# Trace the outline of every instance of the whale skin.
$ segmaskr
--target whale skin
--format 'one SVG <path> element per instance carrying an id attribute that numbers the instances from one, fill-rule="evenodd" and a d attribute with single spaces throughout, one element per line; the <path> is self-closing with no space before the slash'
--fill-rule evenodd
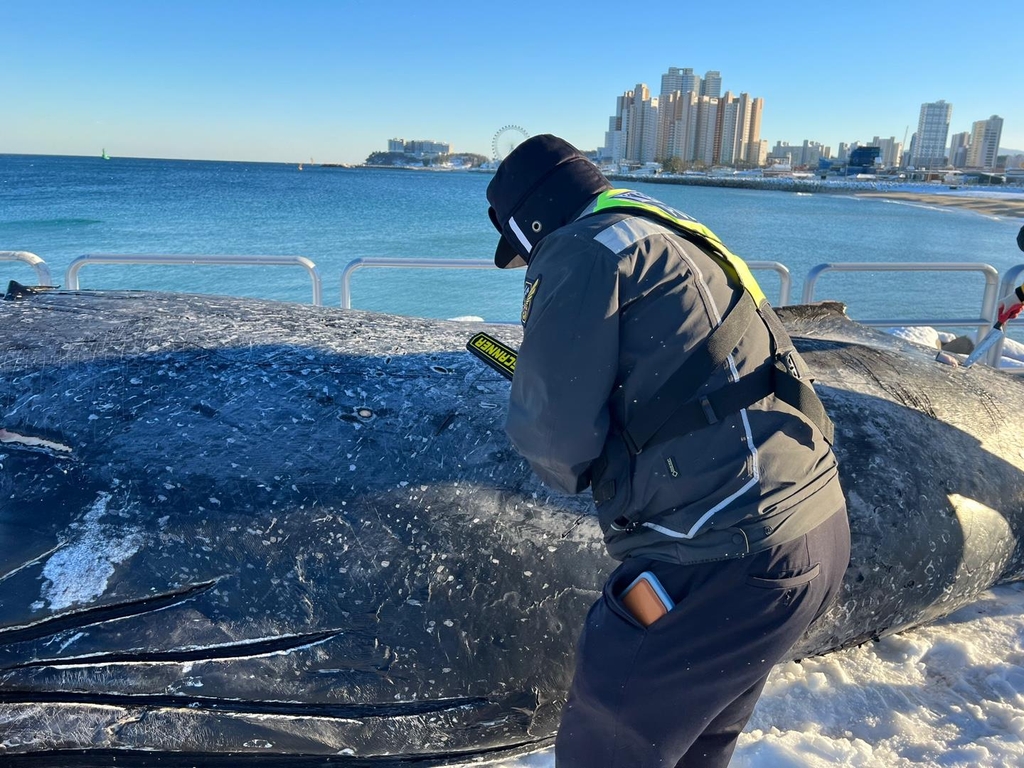
<path id="1" fill-rule="evenodd" d="M 0 758 L 15 765 L 59 755 L 58 764 L 251 765 L 256 756 L 292 764 L 429 765 L 529 752 L 551 743 L 570 680 L 577 632 L 615 562 L 607 556 L 588 494 L 565 496 L 543 487 L 510 445 L 503 430 L 509 383 L 464 351 L 467 338 L 483 329 L 515 347 L 522 339 L 518 326 L 435 320 L 251 299 L 148 292 L 50 291 L 9 294 L 0 310 Z M 1024 385 L 982 365 L 966 370 L 936 364 L 933 352 L 854 323 L 833 303 L 778 310 L 816 379 L 816 388 L 836 426 L 835 447 L 851 519 L 852 555 L 841 595 L 789 654 L 796 659 L 851 646 L 943 617 L 996 583 L 1022 579 Z"/>

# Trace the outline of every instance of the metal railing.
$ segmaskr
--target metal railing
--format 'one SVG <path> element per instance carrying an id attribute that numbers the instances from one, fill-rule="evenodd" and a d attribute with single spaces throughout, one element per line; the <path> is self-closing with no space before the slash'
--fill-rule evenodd
<path id="1" fill-rule="evenodd" d="M 903 271 L 940 272 L 949 271 L 982 273 L 985 278 L 985 287 L 982 299 L 981 316 L 977 318 L 857 319 L 860 324 L 876 327 L 926 326 L 937 327 L 954 327 L 977 326 L 975 343 L 980 342 L 997 320 L 999 298 L 1011 293 L 1020 282 L 1024 271 L 1024 264 L 1017 265 L 1004 272 L 1001 279 L 997 270 L 990 265 L 982 263 L 912 262 L 891 264 L 887 263 L 855 262 L 840 264 L 820 264 L 810 269 L 804 284 L 802 303 L 812 303 L 817 280 L 825 271 Z M 987 365 L 1015 375 L 1024 375 L 1024 369 L 1001 366 L 1004 339 L 1000 339 L 989 352 L 984 361 Z"/>
<path id="2" fill-rule="evenodd" d="M 322 307 L 322 280 L 316 264 L 304 256 L 250 255 L 177 255 L 153 254 L 85 254 L 74 259 L 68 267 L 65 274 L 65 283 L 67 290 L 79 290 L 78 272 L 87 264 L 93 263 L 116 264 L 181 265 L 216 266 L 225 265 L 232 266 L 300 266 L 306 270 L 312 280 L 313 304 Z"/>
<path id="3" fill-rule="evenodd" d="M 37 285 L 42 286 L 53 286 L 52 277 L 49 269 L 44 260 L 35 254 L 27 251 L 0 251 L 0 261 L 18 261 L 27 264 L 35 270 L 37 277 Z"/>
<path id="4" fill-rule="evenodd" d="M 356 271 L 366 268 L 406 268 L 429 269 L 476 269 L 495 268 L 493 261 L 484 259 L 431 259 L 369 257 L 354 259 L 347 264 L 341 275 L 341 307 L 345 309 L 351 309 L 351 278 Z"/>
<path id="5" fill-rule="evenodd" d="M 963 318 L 946 318 L 938 317 L 902 319 L 898 318 L 882 318 L 856 319 L 859 324 L 875 327 L 923 326 L 942 327 L 953 327 L 976 326 L 980 334 L 985 334 L 995 320 L 996 304 L 999 297 L 999 273 L 993 266 L 984 263 L 926 262 L 882 263 L 870 262 L 851 262 L 847 263 L 826 263 L 817 265 L 809 271 L 804 283 L 802 303 L 807 304 L 813 302 L 817 281 L 823 273 L 831 271 L 842 272 L 904 271 L 923 272 L 976 272 L 984 275 L 985 283 L 980 316 Z"/>
<path id="6" fill-rule="evenodd" d="M 341 280 L 341 308 L 351 309 L 351 278 L 356 271 L 366 268 L 406 268 L 429 269 L 495 269 L 493 261 L 485 259 L 428 259 L 370 257 L 355 259 L 347 264 L 342 273 Z M 746 264 L 752 271 L 761 270 L 769 270 L 778 273 L 780 282 L 780 294 L 779 305 L 789 304 L 792 282 L 789 270 L 782 263 L 770 261 L 753 261 Z"/>
<path id="7" fill-rule="evenodd" d="M 805 278 L 801 300 L 804 304 L 814 302 L 818 279 L 826 272 L 973 272 L 984 275 L 985 284 L 979 317 L 874 318 L 858 319 L 861 324 L 874 327 L 924 326 L 941 327 L 977 327 L 979 341 L 996 320 L 999 298 L 1010 293 L 1024 278 L 1024 264 L 1017 265 L 1005 271 L 1001 278 L 996 268 L 984 263 L 926 262 L 882 263 L 872 262 L 824 263 L 812 268 Z M 304 256 L 249 255 L 89 254 L 73 259 L 65 273 L 65 284 L 68 290 L 79 290 L 79 271 L 88 263 L 213 266 L 300 266 L 306 270 L 312 282 L 313 305 L 322 306 L 322 280 L 316 264 Z M 491 259 L 430 259 L 369 257 L 355 259 L 346 265 L 341 276 L 341 308 L 351 309 L 351 279 L 356 271 L 366 268 L 465 269 L 494 269 Z M 779 307 L 790 303 L 793 280 L 787 267 L 775 261 L 751 261 L 746 263 L 752 271 L 774 271 L 779 277 Z M 23 251 L 0 251 L 0 261 L 21 261 L 36 270 L 39 286 L 53 286 L 52 276 L 44 260 L 32 253 Z M 999 367 L 1003 345 L 1001 340 L 985 360 L 990 366 Z"/>
<path id="8" fill-rule="evenodd" d="M 789 269 L 779 262 L 769 261 L 750 261 L 746 264 L 751 271 L 775 271 L 779 276 L 780 282 L 779 301 L 778 306 L 784 306 L 789 304 L 791 295 L 792 281 Z"/>

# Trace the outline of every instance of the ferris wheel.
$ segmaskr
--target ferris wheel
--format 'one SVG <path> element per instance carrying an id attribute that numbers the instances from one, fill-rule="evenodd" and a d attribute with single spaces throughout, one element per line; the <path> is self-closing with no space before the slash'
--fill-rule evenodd
<path id="1" fill-rule="evenodd" d="M 529 137 L 528 132 L 520 126 L 516 125 L 506 125 L 498 130 L 495 134 L 492 140 L 492 147 L 494 159 L 499 162 L 509 155 L 516 146 Z"/>

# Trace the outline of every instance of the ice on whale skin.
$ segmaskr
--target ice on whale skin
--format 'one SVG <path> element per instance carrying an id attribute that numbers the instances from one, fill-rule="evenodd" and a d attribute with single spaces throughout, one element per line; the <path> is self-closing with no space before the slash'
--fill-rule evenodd
<path id="1" fill-rule="evenodd" d="M 119 755 L 333 755 L 401 761 L 532 750 L 552 738 L 572 669 L 573 645 L 585 613 L 611 568 L 586 494 L 571 498 L 546 491 L 511 447 L 502 431 L 509 384 L 464 351 L 465 342 L 482 324 L 438 321 L 246 299 L 129 292 L 47 292 L 0 304 L 0 665 L 0 753 L 12 758 L 50 750 L 120 750 Z M 1021 578 L 1022 459 L 1016 444 L 1024 397 L 1019 381 L 978 367 L 965 371 L 937 365 L 922 349 L 853 324 L 832 307 L 783 310 L 837 428 L 836 446 L 853 529 L 853 557 L 841 597 L 792 652 L 794 656 L 822 653 L 947 614 L 995 582 Z M 489 332 L 516 346 L 522 338 L 514 326 L 491 326 Z"/>

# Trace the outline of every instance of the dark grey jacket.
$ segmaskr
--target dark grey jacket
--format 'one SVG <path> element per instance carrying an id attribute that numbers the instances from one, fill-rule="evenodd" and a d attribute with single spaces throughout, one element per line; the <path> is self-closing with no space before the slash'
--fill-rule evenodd
<path id="1" fill-rule="evenodd" d="M 642 555 L 671 562 L 688 563 L 736 557 L 796 538 L 837 512 L 843 501 L 834 455 L 821 434 L 803 415 L 772 395 L 707 427 L 650 446 L 631 456 L 619 433 L 641 404 L 648 402 L 664 381 L 720 322 L 742 294 L 714 259 L 668 226 L 648 218 L 613 212 L 588 216 L 548 234 L 532 252 L 526 276 L 523 309 L 524 337 L 517 361 L 506 428 L 513 443 L 545 483 L 564 492 L 581 492 L 590 481 L 589 470 L 599 456 L 606 465 L 601 488 L 614 487 L 612 498 L 596 500 L 609 554 L 618 559 Z M 771 356 L 770 336 L 762 321 L 755 319 L 729 360 L 704 386 L 699 394 L 710 392 L 764 364 Z M 616 529 L 611 522 L 627 512 L 646 521 L 632 533 Z"/>

